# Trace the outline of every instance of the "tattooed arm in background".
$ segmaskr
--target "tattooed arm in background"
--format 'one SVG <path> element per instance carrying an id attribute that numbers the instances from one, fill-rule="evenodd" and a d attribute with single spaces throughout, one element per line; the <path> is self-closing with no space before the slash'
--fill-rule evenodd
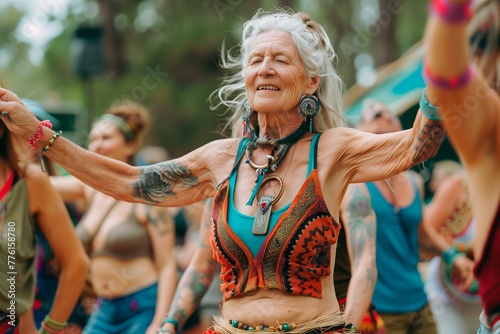
<path id="1" fill-rule="evenodd" d="M 179 281 L 170 309 L 168 313 L 167 320 L 175 320 L 178 324 L 176 329 L 181 329 L 186 321 L 199 305 L 201 300 L 211 283 L 218 263 L 214 260 L 211 246 L 209 241 L 211 224 L 211 211 L 213 200 L 211 199 L 206 201 L 201 222 L 200 231 L 200 239 L 198 247 L 189 265 Z M 165 322 L 159 332 L 166 333 L 175 334 L 175 329 L 173 323 Z"/>
<path id="2" fill-rule="evenodd" d="M 345 315 L 348 322 L 352 322 L 355 328 L 359 328 L 363 317 L 370 305 L 376 282 L 377 274 L 376 260 L 375 256 L 376 252 L 376 217 L 371 204 L 370 194 L 365 184 L 351 184 L 348 188 L 341 206 L 341 217 L 345 230 L 347 243 L 351 261 L 351 272 L 352 274 L 348 289 L 346 301 Z"/>
<path id="3" fill-rule="evenodd" d="M 145 209 L 145 217 L 147 221 L 147 230 L 152 243 L 155 265 L 158 272 L 158 287 L 157 300 L 155 313 L 152 321 L 145 334 L 154 334 L 160 326 L 164 316 L 168 309 L 172 301 L 177 282 L 177 269 L 174 250 L 175 242 L 175 230 L 174 223 L 166 208 L 162 207 L 148 206 L 143 206 Z"/>

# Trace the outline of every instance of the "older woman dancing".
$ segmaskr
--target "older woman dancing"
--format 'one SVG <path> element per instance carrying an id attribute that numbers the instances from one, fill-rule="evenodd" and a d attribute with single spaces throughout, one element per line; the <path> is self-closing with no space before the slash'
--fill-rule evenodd
<path id="1" fill-rule="evenodd" d="M 172 305 L 161 331 L 173 333 L 179 328 L 206 290 L 214 265 L 211 253 L 222 266 L 221 273 L 223 298 L 222 317 L 216 319 L 215 328 L 217 332 L 243 333 L 248 330 L 259 331 L 287 331 L 291 333 L 328 332 L 343 332 L 345 327 L 335 295 L 332 276 L 339 227 L 338 218 L 340 205 L 349 183 L 375 181 L 401 172 L 435 154 L 444 133 L 440 123 L 419 113 L 412 129 L 383 135 L 375 135 L 344 127 L 341 111 L 341 82 L 332 65 L 335 54 L 325 30 L 305 15 L 282 12 L 266 13 L 260 12 L 244 25 L 240 57 L 230 56 L 225 63 L 232 75 L 217 94 L 234 113 L 231 124 L 234 128 L 241 120 L 250 131 L 244 139 L 234 138 L 213 141 L 177 159 L 145 167 L 134 167 L 88 152 L 60 136 L 49 145 L 54 131 L 38 124 L 12 91 L 0 90 L 0 108 L 11 131 L 27 139 L 37 132 L 36 148 L 49 147 L 45 154 L 60 164 L 73 175 L 97 189 L 119 199 L 168 206 L 181 206 L 214 196 L 210 242 L 212 249 L 206 246 L 197 259 L 197 266 L 188 270 L 178 288 Z"/>
<path id="2" fill-rule="evenodd" d="M 474 1 L 472 9 L 471 1 L 467 0 L 444 1 L 440 0 L 431 3 L 432 14 L 427 25 L 426 37 L 429 50 L 427 57 L 426 75 L 428 80 L 428 89 L 435 97 L 445 123 L 447 132 L 454 146 L 461 156 L 469 182 L 470 198 L 476 225 L 474 241 L 472 245 L 476 262 L 475 273 L 479 283 L 479 291 L 492 333 L 500 333 L 500 270 L 498 264 L 500 257 L 500 114 L 499 80 L 500 52 L 499 46 L 500 20 L 500 2 L 491 0 Z M 450 248 L 449 257 L 457 256 L 458 252 Z M 467 24 L 474 10 L 474 18 L 470 23 L 467 33 Z M 471 37 L 470 49 L 467 37 Z M 471 58 L 476 67 L 469 63 Z"/>

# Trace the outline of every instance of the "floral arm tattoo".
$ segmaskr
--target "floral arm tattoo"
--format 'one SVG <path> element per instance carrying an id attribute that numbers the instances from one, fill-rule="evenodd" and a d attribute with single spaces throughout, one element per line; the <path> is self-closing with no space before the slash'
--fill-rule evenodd
<path id="1" fill-rule="evenodd" d="M 150 203 L 159 203 L 164 201 L 165 197 L 170 196 L 175 196 L 174 188 L 189 188 L 195 186 L 199 183 L 198 178 L 192 175 L 190 169 L 181 165 L 174 161 L 168 161 L 141 168 L 141 171 L 139 181 L 132 185 L 134 197 L 142 199 Z"/>
<path id="2" fill-rule="evenodd" d="M 444 128 L 441 121 L 433 120 L 428 120 L 426 124 L 419 135 L 418 142 L 415 148 L 415 154 L 413 158 L 414 164 L 418 164 L 430 158 L 435 155 L 440 146 L 444 136 L 445 132 Z"/>

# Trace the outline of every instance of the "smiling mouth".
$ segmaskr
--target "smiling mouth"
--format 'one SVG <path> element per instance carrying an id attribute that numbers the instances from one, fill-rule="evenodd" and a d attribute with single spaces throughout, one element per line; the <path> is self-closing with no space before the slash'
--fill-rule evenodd
<path id="1" fill-rule="evenodd" d="M 261 86 L 257 88 L 258 91 L 265 90 L 281 91 L 280 90 L 280 89 L 276 87 L 272 86 L 268 86 L 270 85 L 266 86 Z"/>

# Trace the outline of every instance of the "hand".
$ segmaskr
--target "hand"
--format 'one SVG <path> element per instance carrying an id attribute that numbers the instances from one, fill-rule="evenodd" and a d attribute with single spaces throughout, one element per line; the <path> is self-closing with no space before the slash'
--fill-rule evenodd
<path id="1" fill-rule="evenodd" d="M 17 135 L 19 135 L 26 140 L 32 136 L 38 126 L 39 122 L 34 114 L 30 110 L 26 108 L 17 95 L 12 92 L 0 87 L 0 117 L 10 131 Z"/>
<path id="2" fill-rule="evenodd" d="M 467 257 L 462 255 L 459 255 L 454 258 L 452 265 L 452 279 L 455 284 L 459 290 L 464 291 L 469 289 L 474 279 L 473 270 L 474 266 L 474 262 Z"/>

